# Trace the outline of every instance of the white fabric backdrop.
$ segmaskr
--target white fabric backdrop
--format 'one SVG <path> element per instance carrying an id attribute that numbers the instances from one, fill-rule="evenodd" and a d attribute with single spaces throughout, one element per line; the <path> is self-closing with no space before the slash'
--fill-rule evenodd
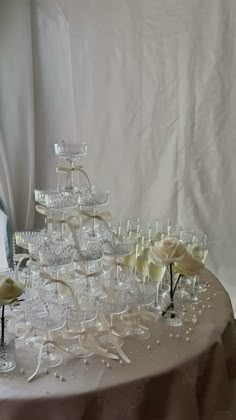
<path id="1" fill-rule="evenodd" d="M 209 233 L 210 241 L 209 266 L 220 278 L 230 293 L 236 308 L 235 259 L 235 220 L 236 198 L 234 191 L 236 144 L 236 120 L 235 116 L 236 98 L 236 0 L 118 0 L 35 0 L 22 2 L 27 8 L 31 3 L 31 15 L 35 119 L 36 186 L 50 186 L 56 183 L 55 164 L 52 146 L 54 142 L 63 138 L 69 141 L 88 141 L 89 152 L 86 166 L 96 184 L 111 191 L 111 210 L 116 215 L 138 215 L 149 218 L 157 216 L 195 226 Z M 19 47 L 19 35 L 14 45 L 18 52 L 17 59 L 21 74 L 9 74 L 10 94 L 15 96 L 15 89 L 23 95 L 20 102 L 12 100 L 14 108 L 9 119 L 5 124 L 17 133 L 14 140 L 20 156 L 29 156 L 22 164 L 27 178 L 32 167 L 33 145 L 25 140 L 30 137 L 27 123 L 33 128 L 33 107 L 31 103 L 32 81 L 27 43 L 31 40 L 31 33 Z M 30 184 L 23 179 L 12 175 L 17 213 L 25 214 L 33 177 Z M 16 161 L 12 154 L 7 153 L 13 175 Z M 7 89 L 4 115 L 6 120 L 6 105 L 10 99 Z M 16 8 L 17 0 L 4 1 L 5 5 L 11 3 Z M 19 121 L 19 114 L 26 116 L 28 121 Z M 5 38 L 5 48 L 14 48 Z M 7 147 L 13 139 L 8 134 Z M 19 198 L 19 184 L 24 192 Z M 31 32 L 29 23 L 23 29 Z M 16 130 L 21 122 L 23 132 Z M 24 220 L 29 223 L 29 215 Z M 7 32 L 12 34 L 13 28 Z"/>

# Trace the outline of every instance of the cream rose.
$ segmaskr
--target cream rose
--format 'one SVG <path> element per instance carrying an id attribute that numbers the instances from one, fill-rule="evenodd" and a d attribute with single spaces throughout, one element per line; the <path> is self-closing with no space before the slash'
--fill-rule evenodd
<path id="1" fill-rule="evenodd" d="M 22 295 L 24 291 L 24 287 L 21 283 L 10 278 L 4 278 L 0 283 L 0 305 L 4 305 L 12 303 L 20 296 Z"/>
<path id="2" fill-rule="evenodd" d="M 204 266 L 204 264 L 198 259 L 194 258 L 190 253 L 186 252 L 181 260 L 176 262 L 175 265 L 175 271 L 180 274 L 187 276 L 192 276 L 199 275 L 200 271 Z"/>
<path id="3" fill-rule="evenodd" d="M 182 260 L 187 251 L 181 243 L 175 239 L 166 238 L 158 243 L 157 245 L 150 248 L 150 256 L 154 263 L 158 264 L 167 265 Z"/>

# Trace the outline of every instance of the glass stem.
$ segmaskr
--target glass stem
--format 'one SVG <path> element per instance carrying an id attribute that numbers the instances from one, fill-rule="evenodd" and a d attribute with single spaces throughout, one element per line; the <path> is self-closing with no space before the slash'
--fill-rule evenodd
<path id="1" fill-rule="evenodd" d="M 71 170 L 69 174 L 70 174 L 69 183 L 69 189 L 72 190 L 73 188 L 73 171 Z M 72 170 L 73 166 L 73 162 L 71 161 L 70 161 L 70 167 Z"/>
<path id="2" fill-rule="evenodd" d="M 116 268 L 115 283 L 116 286 L 118 284 L 119 276 L 119 267 L 117 263 Z"/>
<path id="3" fill-rule="evenodd" d="M 50 345 L 48 342 L 46 348 L 46 353 L 49 354 L 50 354 Z M 49 333 L 47 330 L 47 341 L 49 341 L 50 337 L 49 338 Z"/>
<path id="4" fill-rule="evenodd" d="M 156 284 L 156 290 L 155 295 L 154 306 L 157 307 L 159 306 L 159 297 L 160 283 L 162 282 L 158 281 Z"/>
<path id="5" fill-rule="evenodd" d="M 1 346 L 5 345 L 4 344 L 5 336 L 4 338 L 5 330 L 5 318 L 4 313 L 5 309 L 5 305 L 2 305 L 1 323 Z"/>
<path id="6" fill-rule="evenodd" d="M 137 320 L 137 325 L 139 328 L 140 324 L 140 307 L 138 307 Z"/>
<path id="7" fill-rule="evenodd" d="M 171 308 L 173 311 L 174 307 L 174 294 L 173 281 L 173 277 L 172 262 L 170 265 L 170 300 Z"/>
<path id="8" fill-rule="evenodd" d="M 191 293 L 193 297 L 194 295 L 195 289 L 197 280 L 197 276 L 194 276 L 192 282 L 192 288 Z"/>

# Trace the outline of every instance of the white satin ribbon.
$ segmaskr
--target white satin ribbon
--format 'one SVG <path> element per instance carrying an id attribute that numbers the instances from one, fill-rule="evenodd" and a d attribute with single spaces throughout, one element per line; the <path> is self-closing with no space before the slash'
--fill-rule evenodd
<path id="1" fill-rule="evenodd" d="M 106 220 L 107 218 L 111 218 L 111 214 L 108 212 L 95 213 L 91 213 L 85 210 L 79 210 L 79 214 L 82 216 L 84 216 L 89 219 L 95 219 L 102 222 L 107 228 L 110 232 L 110 228 Z"/>
<path id="2" fill-rule="evenodd" d="M 89 186 L 91 190 L 92 186 L 89 178 L 85 170 L 84 170 L 82 165 L 78 165 L 76 166 L 72 166 L 68 167 L 64 166 L 59 166 L 56 168 L 56 172 L 65 172 L 69 174 L 72 172 L 77 171 L 81 172 L 85 177 L 89 185 Z"/>
<path id="3" fill-rule="evenodd" d="M 40 368 L 42 356 L 43 348 L 46 345 L 51 345 L 55 348 L 72 356 L 72 357 L 81 358 L 81 355 L 77 355 L 74 353 L 68 350 L 66 346 L 62 344 L 59 344 L 55 339 L 53 340 L 45 340 L 40 347 L 38 357 L 38 362 L 35 370 L 33 374 L 28 378 L 28 382 L 30 382 L 34 379 L 38 372 Z M 97 344 L 95 338 L 90 334 L 88 334 L 90 342 L 90 345 L 88 345 L 88 348 L 91 348 L 92 351 L 97 354 L 101 356 L 109 359 L 118 360 L 118 356 L 114 354 L 109 352 L 108 350 L 104 349 Z"/>
<path id="4" fill-rule="evenodd" d="M 72 289 L 66 282 L 66 281 L 59 279 L 55 279 L 53 276 L 46 272 L 41 272 L 39 276 L 47 280 L 47 284 L 50 284 L 55 283 L 60 284 L 67 288 L 68 288 L 69 292 L 70 291 L 76 310 L 79 310 L 79 305 L 77 300 Z"/>
<path id="5" fill-rule="evenodd" d="M 132 363 L 131 362 L 130 360 L 122 349 L 120 345 L 118 343 L 118 339 L 117 337 L 113 335 L 113 327 L 111 327 L 104 314 L 100 313 L 99 318 L 101 322 L 105 329 L 106 330 L 108 331 L 108 335 L 112 342 L 117 352 L 122 359 L 128 364 Z"/>

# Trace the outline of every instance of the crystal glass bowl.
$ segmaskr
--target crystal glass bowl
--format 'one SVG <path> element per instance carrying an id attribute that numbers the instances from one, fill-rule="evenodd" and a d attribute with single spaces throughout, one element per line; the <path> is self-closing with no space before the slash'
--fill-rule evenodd
<path id="1" fill-rule="evenodd" d="M 46 205 L 45 196 L 49 193 L 54 193 L 58 192 L 58 190 L 54 188 L 50 188 L 46 190 L 36 189 L 35 188 L 34 193 L 35 201 L 40 204 L 45 206 Z"/>
<path id="2" fill-rule="evenodd" d="M 35 245 L 39 243 L 42 235 L 41 231 L 17 231 L 19 232 L 15 232 L 15 239 L 16 245 L 20 247 L 28 250 L 29 248 L 29 244 L 35 244 Z"/>
<path id="3" fill-rule="evenodd" d="M 95 207 L 104 205 L 108 203 L 109 197 L 109 191 L 105 192 L 97 192 L 93 190 L 89 189 L 86 189 L 85 192 L 80 195 L 78 203 L 79 203 L 79 205 L 86 207 Z"/>
<path id="4" fill-rule="evenodd" d="M 104 244 L 104 254 L 112 256 L 116 258 L 122 257 L 125 256 L 132 254 L 134 250 L 134 246 L 133 242 L 121 243 L 108 243 Z"/>
<path id="5" fill-rule="evenodd" d="M 75 192 L 71 191 L 56 191 L 52 192 L 49 192 L 45 193 L 45 206 L 52 209 L 60 209 L 60 210 L 64 209 L 73 208 L 77 207 L 78 203 L 79 194 Z"/>
<path id="6" fill-rule="evenodd" d="M 82 157 L 87 155 L 87 143 L 69 144 L 64 143 L 60 143 L 58 144 L 54 144 L 54 147 L 55 155 L 59 157 L 65 158 Z"/>
<path id="7" fill-rule="evenodd" d="M 51 237 L 45 238 L 43 242 L 39 248 L 39 255 L 40 261 L 43 266 L 54 266 L 67 264 L 72 262 L 74 250 L 74 246 L 71 241 L 65 239 L 61 239 L 55 240 Z"/>

